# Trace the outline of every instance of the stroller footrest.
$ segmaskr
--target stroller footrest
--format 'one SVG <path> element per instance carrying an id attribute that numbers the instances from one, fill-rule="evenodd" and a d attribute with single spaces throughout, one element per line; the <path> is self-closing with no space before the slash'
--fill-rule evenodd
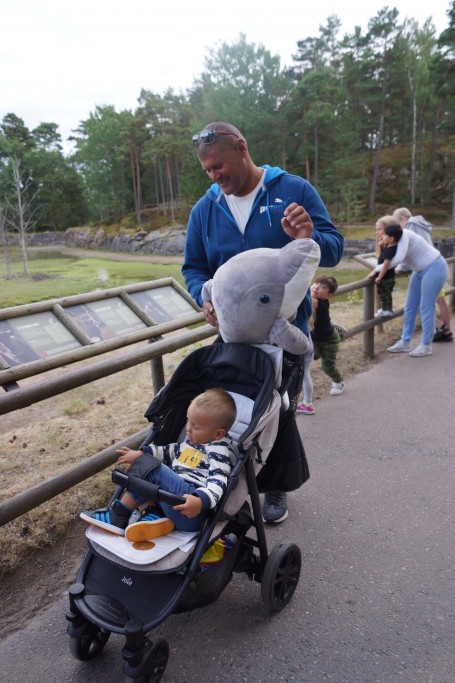
<path id="1" fill-rule="evenodd" d="M 96 615 L 103 620 L 120 627 L 124 627 L 126 623 L 130 620 L 130 616 L 124 606 L 117 600 L 109 596 L 88 594 L 84 596 L 84 602 L 89 609 Z"/>

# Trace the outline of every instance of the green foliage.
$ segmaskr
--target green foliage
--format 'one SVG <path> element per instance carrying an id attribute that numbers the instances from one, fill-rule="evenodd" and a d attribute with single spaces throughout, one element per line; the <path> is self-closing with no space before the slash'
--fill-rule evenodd
<path id="1" fill-rule="evenodd" d="M 414 21 L 400 22 L 398 10 L 385 7 L 371 18 L 365 33 L 357 26 L 352 34 L 340 35 L 341 21 L 333 14 L 314 36 L 304 36 L 298 41 L 292 68 L 281 69 L 280 59 L 260 44 L 248 43 L 242 33 L 231 45 L 224 42 L 208 50 L 203 70 L 186 93 L 175 94 L 171 88 L 162 95 L 142 89 L 136 110 L 116 111 L 112 105 L 97 106 L 75 131 L 76 152 L 70 160 L 63 157 L 56 123 L 42 123 L 30 132 L 18 116 L 7 113 L 0 127 L 0 206 L 11 198 L 12 185 L 6 161 L 16 154 L 36 191 L 37 225 L 59 229 L 89 221 L 115 223 L 130 230 L 144 222 L 144 210 L 153 206 L 167 224 L 175 222 L 180 207 L 188 208 L 207 190 L 208 182 L 191 145 L 191 135 L 212 121 L 226 120 L 235 124 L 245 136 L 253 159 L 258 165 L 266 163 L 305 177 L 318 188 L 334 219 L 349 225 L 363 218 L 368 220 L 400 204 L 423 209 L 426 217 L 443 214 L 447 223 L 451 213 L 454 177 L 455 10 L 453 0 L 448 13 L 449 26 L 438 38 L 430 20 L 421 27 Z M 123 216 L 134 216 L 124 225 Z"/>
<path id="2" fill-rule="evenodd" d="M 55 123 L 42 123 L 30 132 L 21 119 L 13 114 L 7 114 L 0 124 L 0 203 L 5 213 L 7 226 L 13 229 L 30 229 L 37 225 L 54 230 L 64 229 L 72 225 L 83 222 L 86 218 L 86 206 L 83 194 L 83 178 L 73 165 L 62 155 L 61 138 Z M 17 170 L 17 182 L 15 182 L 14 168 Z"/>

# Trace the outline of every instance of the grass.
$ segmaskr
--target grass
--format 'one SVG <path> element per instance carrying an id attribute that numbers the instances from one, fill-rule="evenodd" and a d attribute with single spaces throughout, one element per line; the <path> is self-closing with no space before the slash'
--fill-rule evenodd
<path id="1" fill-rule="evenodd" d="M 162 264 L 131 261 L 126 262 L 99 258 L 89 258 L 59 257 L 55 258 L 43 257 L 41 253 L 39 258 L 31 258 L 29 265 L 31 280 L 22 276 L 22 264 L 16 261 L 12 266 L 13 278 L 7 281 L 9 286 L 0 288 L 0 308 L 4 308 L 29 303 L 94 291 L 98 289 L 106 289 L 133 283 L 171 277 L 184 285 L 180 264 Z M 335 274 L 339 285 L 361 279 L 367 275 L 369 269 L 360 267 L 349 258 L 334 269 L 318 269 L 317 274 Z M 3 264 L 0 268 L 0 278 L 3 274 Z M 346 294 L 342 300 L 346 300 Z"/>
<path id="2" fill-rule="evenodd" d="M 79 415 L 87 411 L 90 407 L 89 403 L 80 398 L 75 398 L 67 403 L 63 411 L 65 415 L 70 416 Z"/>
<path id="3" fill-rule="evenodd" d="M 0 287 L 0 308 L 8 307 L 89 292 L 99 289 L 106 289 L 133 283 L 171 277 L 183 285 L 183 278 L 178 264 L 162 264 L 131 261 L 126 262 L 94 258 L 78 258 L 62 256 L 55 258 L 48 258 L 32 253 L 29 263 L 30 279 L 24 277 L 22 263 L 15 258 L 11 265 L 12 278 L 7 281 L 7 286 Z M 0 278 L 5 277 L 5 265 L 0 263 Z"/>

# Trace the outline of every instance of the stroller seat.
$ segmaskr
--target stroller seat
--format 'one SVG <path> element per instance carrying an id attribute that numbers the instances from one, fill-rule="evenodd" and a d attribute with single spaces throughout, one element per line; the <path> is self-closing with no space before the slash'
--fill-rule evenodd
<path id="1" fill-rule="evenodd" d="M 98 554 L 111 561 L 130 569 L 147 572 L 176 570 L 185 564 L 196 544 L 198 533 L 180 532 L 176 530 L 166 536 L 154 539 L 147 544 L 133 544 L 124 537 L 115 535 L 96 526 L 89 526 L 86 532 L 86 536 L 89 543 Z M 238 444 L 251 422 L 254 405 L 254 400 L 236 392 L 229 391 L 236 404 L 237 412 L 236 419 L 229 432 L 233 440 L 234 451 L 238 457 Z M 238 511 L 244 502 L 248 493 L 246 480 L 243 471 L 239 474 L 239 483 L 226 503 L 225 510 L 227 515 L 233 515 Z M 212 534 L 212 538 L 216 538 L 222 531 L 226 522 L 219 522 L 215 527 Z M 182 440 L 185 433 L 183 429 L 180 440 Z"/>

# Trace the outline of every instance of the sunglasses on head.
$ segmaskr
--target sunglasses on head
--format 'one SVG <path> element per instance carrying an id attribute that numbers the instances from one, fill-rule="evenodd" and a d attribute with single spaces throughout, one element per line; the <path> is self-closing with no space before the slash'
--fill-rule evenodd
<path id="1" fill-rule="evenodd" d="M 200 132 L 192 136 L 193 147 L 198 147 L 200 143 L 207 145 L 214 143 L 218 135 L 232 135 L 239 139 L 240 136 L 233 132 L 221 130 L 208 129 Z"/>

